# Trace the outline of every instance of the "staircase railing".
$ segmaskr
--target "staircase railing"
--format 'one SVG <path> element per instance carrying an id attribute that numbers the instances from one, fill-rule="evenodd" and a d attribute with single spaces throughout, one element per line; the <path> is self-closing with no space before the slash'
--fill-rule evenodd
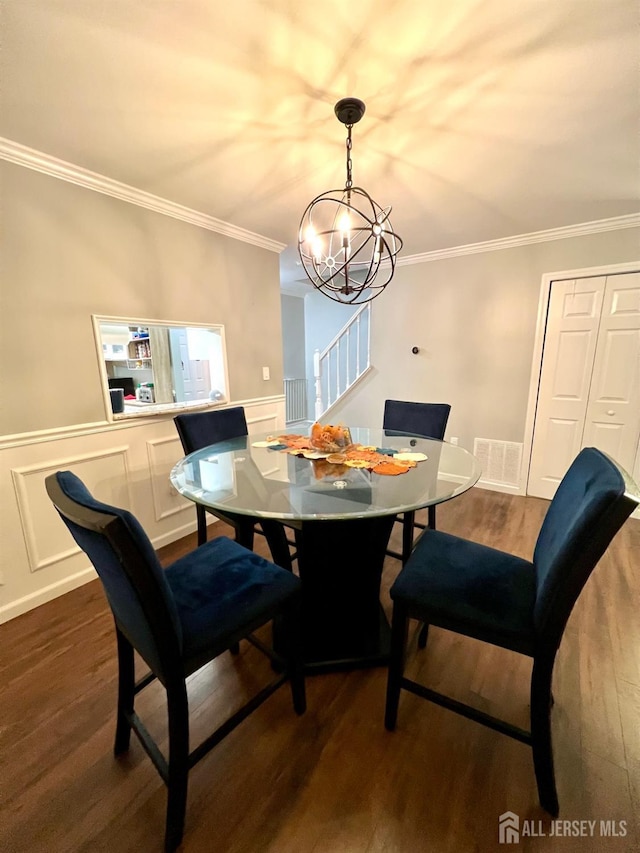
<path id="1" fill-rule="evenodd" d="M 315 400 L 315 416 L 317 420 L 337 403 L 370 368 L 370 339 L 371 305 L 367 302 L 356 312 L 323 351 L 315 350 L 314 357 Z"/>

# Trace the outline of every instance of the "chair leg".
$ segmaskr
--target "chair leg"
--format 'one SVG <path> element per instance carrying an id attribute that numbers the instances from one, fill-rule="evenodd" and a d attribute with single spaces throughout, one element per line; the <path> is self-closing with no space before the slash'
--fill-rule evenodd
<path id="1" fill-rule="evenodd" d="M 421 626 L 418 637 L 418 647 L 423 650 L 426 646 L 428 637 L 429 625 L 428 623 L 423 623 Z"/>
<path id="2" fill-rule="evenodd" d="M 271 553 L 273 562 L 277 565 L 289 571 L 293 571 L 290 543 L 287 537 L 285 527 L 279 522 L 268 520 L 262 520 L 261 525 Z"/>
<path id="3" fill-rule="evenodd" d="M 296 598 L 286 606 L 283 616 L 283 626 L 286 638 L 287 660 L 292 698 L 295 712 L 301 716 L 306 710 L 306 692 L 303 660 L 302 655 L 301 620 L 301 610 L 300 597 Z"/>
<path id="4" fill-rule="evenodd" d="M 436 528 L 436 506 L 432 505 L 428 507 L 428 528 L 435 530 Z"/>
<path id="5" fill-rule="evenodd" d="M 132 646 L 116 626 L 118 665 L 118 693 L 117 718 L 114 751 L 116 756 L 126 752 L 129 748 L 130 743 L 131 727 L 129 721 L 129 715 L 133 712 L 134 706 L 135 669 L 134 662 L 134 651 Z"/>
<path id="6" fill-rule="evenodd" d="M 234 521 L 235 535 L 235 541 L 249 550 L 253 550 L 254 543 L 255 523 L 255 519 L 249 516 L 239 517 Z"/>
<path id="7" fill-rule="evenodd" d="M 408 618 L 405 608 L 395 602 L 393 609 L 389 666 L 387 684 L 385 719 L 386 730 L 393 731 L 396 725 L 400 693 L 408 631 Z"/>
<path id="8" fill-rule="evenodd" d="M 199 504 L 196 504 L 197 524 L 197 543 L 199 547 L 207 542 L 207 533 L 206 512 L 203 506 Z"/>
<path id="9" fill-rule="evenodd" d="M 559 806 L 555 778 L 552 745 L 551 720 L 550 716 L 552 703 L 551 687 L 553 667 L 553 659 L 549 660 L 534 659 L 531 681 L 531 728 L 534 765 L 540 802 L 543 808 L 555 818 L 559 812 Z"/>
<path id="10" fill-rule="evenodd" d="M 402 564 L 405 565 L 411 554 L 413 547 L 415 512 L 413 511 L 408 511 L 403 514 L 402 531 Z"/>
<path id="11" fill-rule="evenodd" d="M 173 853 L 180 844 L 183 836 L 187 798 L 189 763 L 189 719 L 188 700 L 184 679 L 180 683 L 167 686 L 167 694 L 169 745 L 168 779 L 167 784 L 168 791 L 165 838 L 165 853 Z"/>

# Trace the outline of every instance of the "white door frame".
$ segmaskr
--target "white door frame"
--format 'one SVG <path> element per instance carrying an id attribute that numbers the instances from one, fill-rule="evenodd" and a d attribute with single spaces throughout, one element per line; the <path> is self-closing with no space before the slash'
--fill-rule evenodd
<path id="1" fill-rule="evenodd" d="M 520 474 L 521 494 L 527 494 L 538 393 L 541 372 L 548 307 L 550 298 L 552 282 L 561 279 L 570 279 L 585 278 L 640 271 L 640 260 L 633 262 L 548 273 L 542 275 L 534 345 L 523 447 L 522 466 Z M 629 472 L 638 483 L 640 479 L 640 444 L 639 444 L 633 471 Z M 640 509 L 633 513 L 634 517 L 640 517 Z"/>

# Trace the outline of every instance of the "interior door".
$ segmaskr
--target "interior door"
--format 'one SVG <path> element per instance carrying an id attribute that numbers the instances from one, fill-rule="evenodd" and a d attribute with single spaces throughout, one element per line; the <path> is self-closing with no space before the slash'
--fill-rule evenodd
<path id="1" fill-rule="evenodd" d="M 176 328 L 170 328 L 169 332 L 170 340 L 171 362 L 171 371 L 174 390 L 174 401 L 181 402 L 185 401 L 185 394 L 183 374 L 183 344 L 186 339 L 186 335 L 184 329 Z"/>
<path id="2" fill-rule="evenodd" d="M 628 471 L 632 472 L 640 428 L 640 273 L 607 277 L 606 285 L 582 445 L 598 447 L 613 457 Z"/>
<path id="3" fill-rule="evenodd" d="M 562 477 L 581 448 L 587 446 L 595 446 L 610 454 L 627 470 L 632 471 L 640 432 L 640 273 L 625 274 L 554 282 L 551 289 L 532 449 L 528 494 L 551 499 Z"/>
<path id="4" fill-rule="evenodd" d="M 553 282 L 548 311 L 529 477 L 528 493 L 540 497 L 551 498 L 564 474 L 581 447 L 604 292 L 605 277 Z"/>

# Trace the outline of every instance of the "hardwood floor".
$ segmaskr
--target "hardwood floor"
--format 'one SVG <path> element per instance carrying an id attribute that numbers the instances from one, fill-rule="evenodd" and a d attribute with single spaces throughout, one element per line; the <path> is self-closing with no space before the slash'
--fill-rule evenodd
<path id="1" fill-rule="evenodd" d="M 523 837 L 519 845 L 498 845 L 498 817 L 508 809 L 548 833 L 550 820 L 538 805 L 530 748 L 408 694 L 402 694 L 397 731 L 388 734 L 383 727 L 385 669 L 315 676 L 307 679 L 308 712 L 297 719 L 286 688 L 278 692 L 191 771 L 184 850 L 229 853 L 398 853 L 512 850 L 593 852 L 640 851 L 640 521 L 627 521 L 588 583 L 570 619 L 556 665 L 553 723 L 561 820 L 596 820 L 595 837 Z M 0 850 L 8 852 L 100 851 L 142 853 L 161 850 L 166 799 L 164 785 L 134 737 L 129 755 L 116 762 L 112 753 L 115 716 L 116 660 L 111 616 L 97 580 L 1 627 Z M 530 662 L 524 657 L 433 628 L 426 651 L 412 654 L 409 671 L 440 690 L 527 727 Z M 529 557 L 548 502 L 476 489 L 438 508 L 439 528 Z M 238 657 L 226 654 L 189 679 L 193 744 L 270 673 L 269 665 L 245 642 Z M 154 684 L 139 696 L 138 709 L 152 731 L 162 740 L 165 722 L 164 692 Z M 626 837 L 599 837 L 600 821 L 626 821 Z M 195 535 L 162 550 L 165 563 L 195 546 Z M 383 601 L 400 565 L 388 557 L 384 576 Z M 217 523 L 209 532 L 218 536 L 228 529 Z M 400 525 L 394 526 L 394 547 L 399 547 Z M 265 552 L 260 536 L 255 547 Z"/>

